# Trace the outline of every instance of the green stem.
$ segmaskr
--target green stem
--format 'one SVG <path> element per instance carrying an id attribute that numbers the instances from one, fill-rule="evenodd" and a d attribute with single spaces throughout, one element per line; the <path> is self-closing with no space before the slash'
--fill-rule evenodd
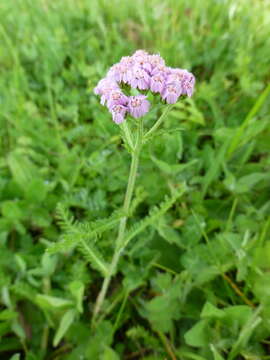
<path id="1" fill-rule="evenodd" d="M 122 248 L 126 226 L 127 220 L 127 215 L 121 218 L 118 231 L 118 236 L 116 242 L 115 251 L 109 269 L 107 276 L 104 279 L 102 287 L 97 299 L 94 310 L 93 315 L 92 321 L 92 325 L 94 325 L 97 316 L 100 311 L 108 289 L 112 277 L 116 270 L 119 259 L 122 252 Z M 129 213 L 129 210 L 134 189 L 138 166 L 140 151 L 141 151 L 143 135 L 143 124 L 141 119 L 138 126 L 136 143 L 132 154 L 132 158 L 129 176 L 128 183 L 125 196 L 123 209 L 125 214 Z"/>
<path id="2" fill-rule="evenodd" d="M 113 332 L 114 334 L 117 330 L 119 326 L 120 320 L 125 307 L 126 303 L 128 299 L 129 293 L 130 292 L 126 291 L 124 297 L 124 298 L 121 305 L 115 321 L 113 328 Z"/>
<path id="3" fill-rule="evenodd" d="M 145 134 L 144 139 L 146 140 L 159 128 L 166 116 L 172 108 L 173 106 L 173 104 L 171 104 L 166 107 L 164 111 L 159 118 L 148 132 Z"/>
<path id="4" fill-rule="evenodd" d="M 127 124 L 122 126 L 123 132 L 124 130 L 126 140 L 131 149 L 132 154 L 132 158 L 127 188 L 126 191 L 123 208 L 124 210 L 125 216 L 121 218 L 118 231 L 118 236 L 116 240 L 116 244 L 115 249 L 111 263 L 108 272 L 103 281 L 102 287 L 100 292 L 97 298 L 93 313 L 92 322 L 93 327 L 96 323 L 96 318 L 100 311 L 102 306 L 110 284 L 112 277 L 116 271 L 120 256 L 123 250 L 126 245 L 124 236 L 126 228 L 127 218 L 130 208 L 131 201 L 134 189 L 136 178 L 138 166 L 140 152 L 143 145 L 148 138 L 158 129 L 168 113 L 174 105 L 168 105 L 160 117 L 149 131 L 144 135 L 143 130 L 143 121 L 141 118 L 138 123 L 137 134 L 135 145 L 133 143 L 131 135 Z"/>
<path id="5" fill-rule="evenodd" d="M 45 324 L 43 330 L 41 341 L 41 346 L 40 344 L 41 350 L 41 354 L 45 357 L 47 349 L 48 349 L 49 331 L 49 325 L 47 324 Z M 50 277 L 45 277 L 43 280 L 43 290 L 45 294 L 49 294 L 51 289 L 51 282 Z"/>
<path id="6" fill-rule="evenodd" d="M 166 351 L 172 360 L 177 360 L 177 359 L 174 353 L 171 345 L 169 341 L 165 335 L 161 332 L 160 331 L 156 331 L 158 335 L 166 350 Z"/>

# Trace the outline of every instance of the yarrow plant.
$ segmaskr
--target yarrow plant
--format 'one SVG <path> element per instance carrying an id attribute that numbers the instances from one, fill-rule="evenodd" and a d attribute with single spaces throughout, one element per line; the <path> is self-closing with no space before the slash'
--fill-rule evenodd
<path id="1" fill-rule="evenodd" d="M 100 100 L 101 104 L 107 107 L 112 116 L 112 120 L 122 128 L 123 132 L 123 139 L 131 153 L 131 163 L 129 177 L 123 207 L 124 216 L 120 220 L 117 239 L 115 245 L 114 254 L 95 305 L 93 316 L 93 325 L 97 316 L 100 311 L 112 277 L 116 271 L 120 256 L 129 241 L 130 237 L 125 237 L 126 226 L 136 178 L 140 153 L 143 145 L 159 127 L 171 108 L 179 99 L 183 95 L 192 96 L 194 90 L 195 78 L 193 74 L 184 69 L 167 67 L 164 60 L 159 54 L 150 55 L 145 50 L 138 50 L 131 56 L 126 56 L 121 58 L 120 62 L 112 66 L 107 73 L 106 77 L 100 80 L 94 90 L 95 94 L 100 96 Z M 169 104 L 155 123 L 148 131 L 144 131 L 144 125 L 143 118 L 149 111 L 151 107 L 148 97 L 151 92 L 154 98 L 159 97 L 158 102 L 165 104 Z M 137 119 L 132 124 L 136 130 L 131 132 L 127 121 L 128 117 Z"/>

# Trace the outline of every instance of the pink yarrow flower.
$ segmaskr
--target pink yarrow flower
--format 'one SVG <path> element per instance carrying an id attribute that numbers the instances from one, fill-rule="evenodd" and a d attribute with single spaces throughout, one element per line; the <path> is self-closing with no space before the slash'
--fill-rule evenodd
<path id="1" fill-rule="evenodd" d="M 173 68 L 168 69 L 170 70 L 168 76 L 168 81 L 169 83 L 174 82 L 181 83 L 186 73 L 189 73 L 185 70 L 183 69 Z"/>
<path id="2" fill-rule="evenodd" d="M 152 70 L 159 66 L 164 66 L 165 68 L 165 62 L 163 58 L 159 55 L 157 54 L 153 54 L 155 55 L 150 55 L 148 56 L 148 60 L 151 65 L 151 70 Z"/>
<path id="3" fill-rule="evenodd" d="M 146 114 L 149 110 L 150 106 L 150 104 L 148 100 L 146 100 L 147 96 L 141 95 L 137 95 L 139 96 L 133 96 L 129 97 L 128 108 L 129 113 L 134 117 L 137 118 L 139 118 Z"/>
<path id="4" fill-rule="evenodd" d="M 151 76 L 161 73 L 165 76 L 168 76 L 170 73 L 170 68 L 164 65 L 160 64 L 159 64 L 154 67 L 153 68 L 151 72 Z"/>
<path id="5" fill-rule="evenodd" d="M 113 89 L 119 89 L 117 82 L 110 78 L 107 77 L 100 80 L 97 85 L 94 89 L 94 93 L 97 95 L 102 95 L 106 90 Z"/>
<path id="6" fill-rule="evenodd" d="M 94 89 L 94 93 L 101 96 L 100 104 L 105 105 L 106 101 L 109 99 L 110 95 L 113 90 L 118 90 L 119 88 L 118 84 L 113 80 L 109 78 L 105 78 L 101 80 L 100 80 L 98 84 Z"/>
<path id="7" fill-rule="evenodd" d="M 178 101 L 179 97 L 182 95 L 192 96 L 195 84 L 195 78 L 193 74 L 184 69 L 167 67 L 164 60 L 159 54 L 149 54 L 143 50 L 138 50 L 131 56 L 125 56 L 121 58 L 120 62 L 112 66 L 109 70 L 105 78 L 99 81 L 93 92 L 101 97 L 100 101 L 102 105 L 106 105 L 112 114 L 113 121 L 118 124 L 123 122 L 127 113 L 136 118 L 143 117 L 149 110 L 150 104 L 145 95 L 129 96 L 125 95 L 129 89 L 128 84 L 131 89 L 148 90 L 161 95 L 162 99 L 169 104 L 173 104 Z"/>
<path id="8" fill-rule="evenodd" d="M 195 82 L 195 78 L 194 75 L 187 71 L 187 75 L 186 73 L 182 80 L 182 93 L 185 94 L 189 97 L 191 97 L 194 91 Z"/>
<path id="9" fill-rule="evenodd" d="M 130 84 L 132 88 L 137 88 L 141 90 L 144 90 L 149 89 L 150 79 L 150 77 L 146 71 L 138 67 L 134 67 L 132 73 L 132 79 L 130 80 Z"/>
<path id="10" fill-rule="evenodd" d="M 117 82 L 119 83 L 121 82 L 125 83 L 129 83 L 129 82 L 131 78 L 131 70 L 130 66 L 126 63 L 122 62 L 124 63 L 119 63 L 112 66 L 108 73 L 108 76 L 112 78 Z"/>
<path id="11" fill-rule="evenodd" d="M 152 69 L 152 67 L 149 61 L 149 56 L 147 55 L 139 55 L 134 58 L 135 66 L 139 67 L 146 71 L 150 73 Z"/>
<path id="12" fill-rule="evenodd" d="M 112 117 L 113 121 L 117 124 L 121 124 L 125 119 L 125 116 L 127 111 L 127 107 L 126 107 L 122 105 L 118 104 L 119 105 L 113 105 L 111 109 Z"/>
<path id="13" fill-rule="evenodd" d="M 125 56 L 121 58 L 120 63 L 120 64 L 125 65 L 130 67 L 134 65 L 134 59 L 130 56 Z"/>
<path id="14" fill-rule="evenodd" d="M 136 50 L 132 56 L 134 58 L 138 56 L 147 56 L 148 54 L 149 53 L 144 50 L 140 49 L 138 50 Z"/>
<path id="15" fill-rule="evenodd" d="M 176 103 L 178 99 L 181 94 L 181 87 L 180 85 L 176 83 L 174 83 L 166 85 L 165 89 L 163 90 L 162 97 L 168 104 L 172 104 Z"/>
<path id="16" fill-rule="evenodd" d="M 157 73 L 157 74 L 151 77 L 150 84 L 150 90 L 155 93 L 162 93 L 163 90 L 166 83 L 166 80 L 164 75 L 160 73 Z"/>
<path id="17" fill-rule="evenodd" d="M 182 93 L 187 95 L 191 98 L 194 89 L 195 81 L 195 77 L 191 73 L 184 69 L 171 69 L 170 73 L 168 77 L 168 83 L 177 83 L 181 87 Z"/>
<path id="18" fill-rule="evenodd" d="M 112 90 L 110 93 L 109 100 L 108 98 L 107 105 L 109 109 L 113 107 L 115 105 L 126 105 L 128 101 L 128 97 L 121 92 L 121 90 Z"/>

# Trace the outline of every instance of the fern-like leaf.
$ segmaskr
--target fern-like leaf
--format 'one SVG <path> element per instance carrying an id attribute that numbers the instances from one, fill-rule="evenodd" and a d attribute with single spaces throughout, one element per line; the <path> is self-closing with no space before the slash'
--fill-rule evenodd
<path id="1" fill-rule="evenodd" d="M 105 277 L 108 273 L 108 269 L 109 265 L 104 260 L 102 255 L 94 245 L 89 243 L 85 241 L 83 237 L 81 237 L 77 247 L 80 252 L 84 256 L 85 260 L 92 264 L 93 267 L 97 270 L 101 271 L 101 272 Z"/>
<path id="2" fill-rule="evenodd" d="M 63 231 L 60 241 L 50 246 L 47 250 L 50 254 L 71 250 L 76 247 L 90 264 L 96 269 L 106 276 L 107 272 L 108 266 L 99 250 L 97 248 L 90 240 L 102 234 L 103 232 L 112 228 L 119 222 L 120 218 L 124 216 L 123 211 L 116 211 L 108 218 L 88 223 L 81 223 L 75 222 L 73 217 L 69 215 L 68 211 L 64 207 L 63 205 L 58 205 L 56 212 L 57 219 L 60 226 Z"/>
<path id="3" fill-rule="evenodd" d="M 135 340 L 140 340 L 142 339 L 147 346 L 151 345 L 157 350 L 160 345 L 160 343 L 158 339 L 142 326 L 138 325 L 129 329 L 127 332 L 127 336 L 132 339 Z"/>
<path id="4" fill-rule="evenodd" d="M 100 236 L 105 231 L 109 230 L 115 226 L 125 214 L 122 210 L 117 210 L 109 217 L 104 219 L 100 219 L 90 223 L 86 222 L 79 223 L 77 226 L 78 231 L 82 234 L 87 238 L 91 238 Z"/>
<path id="5" fill-rule="evenodd" d="M 64 210 L 60 208 L 61 210 L 59 211 L 57 216 L 61 227 L 64 232 L 61 236 L 61 240 L 56 243 L 51 245 L 47 250 L 50 254 L 52 254 L 64 251 L 69 251 L 77 245 L 79 241 L 79 237 L 89 240 L 96 237 L 100 235 L 107 230 L 109 230 L 115 226 L 124 215 L 122 211 L 117 211 L 112 214 L 109 218 L 98 220 L 88 223 L 72 223 L 72 217 L 67 216 L 67 213 L 65 209 Z"/>
<path id="6" fill-rule="evenodd" d="M 180 189 L 182 190 L 176 192 L 173 196 L 169 198 L 165 198 L 164 202 L 150 210 L 149 215 L 139 222 L 131 227 L 131 228 L 127 233 L 124 240 L 122 248 L 123 249 L 127 246 L 132 239 L 140 233 L 147 227 L 150 225 L 155 224 L 158 219 L 168 211 L 170 207 L 174 204 L 179 197 L 182 196 L 185 191 L 185 188 Z"/>
<path id="7" fill-rule="evenodd" d="M 63 232 L 66 233 L 73 232 L 75 223 L 74 221 L 74 217 L 70 215 L 67 209 L 60 203 L 58 203 L 56 209 L 56 216 L 57 222 Z"/>
<path id="8" fill-rule="evenodd" d="M 139 186 L 136 190 L 134 198 L 132 201 L 129 211 L 129 218 L 134 213 L 136 209 L 144 200 L 147 196 L 148 195 L 147 193 L 142 186 Z"/>

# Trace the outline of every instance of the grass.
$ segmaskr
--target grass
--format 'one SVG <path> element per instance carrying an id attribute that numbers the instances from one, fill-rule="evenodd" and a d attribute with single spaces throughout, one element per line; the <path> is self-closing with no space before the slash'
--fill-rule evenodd
<path id="1" fill-rule="evenodd" d="M 47 0 L 2 1 L 0 8 L 0 174 L 0 359 L 54 360 L 103 359 L 257 360 L 270 359 L 270 300 L 270 244 L 269 160 L 270 146 L 269 116 L 270 8 L 268 1 L 220 0 L 153 0 L 143 1 L 67 0 L 51 2 Z M 117 233 L 117 216 L 124 197 L 130 158 L 121 141 L 119 130 L 93 93 L 93 88 L 111 65 L 140 47 L 161 54 L 169 65 L 186 68 L 194 73 L 197 79 L 196 92 L 192 100 L 183 100 L 172 109 L 160 131 L 145 147 L 139 168 L 128 235 L 130 242 L 121 259 L 118 272 L 114 275 L 97 328 L 90 330 L 90 323 L 94 306 L 103 278 L 82 246 L 77 246 L 79 229 L 96 236 L 94 244 L 88 240 L 86 246 L 97 246 L 106 264 L 110 262 Z M 183 183 L 187 184 L 186 191 L 167 212 L 153 221 L 143 222 L 149 211 Z M 96 220 L 109 218 L 110 222 Z"/>

